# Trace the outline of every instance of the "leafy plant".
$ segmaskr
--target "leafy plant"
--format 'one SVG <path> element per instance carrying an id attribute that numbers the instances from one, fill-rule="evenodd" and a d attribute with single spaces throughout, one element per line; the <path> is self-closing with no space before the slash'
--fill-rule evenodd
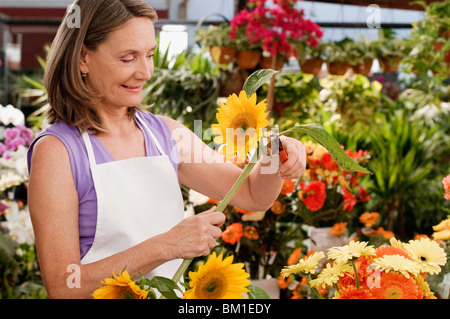
<path id="1" fill-rule="evenodd" d="M 330 62 L 343 61 L 347 61 L 348 59 L 348 55 L 352 46 L 354 41 L 350 38 L 346 37 L 338 41 L 328 41 L 325 46 L 325 56 L 327 61 Z"/>
<path id="2" fill-rule="evenodd" d="M 382 85 L 377 81 L 370 82 L 368 78 L 359 74 L 348 77 L 324 78 L 320 80 L 320 84 L 323 88 L 320 93 L 320 97 L 324 104 L 326 110 L 336 114 L 336 118 L 344 129 L 352 126 L 358 122 L 366 125 L 371 123 L 371 117 L 382 107 L 381 100 L 381 93 Z"/>
<path id="3" fill-rule="evenodd" d="M 406 216 L 413 218 L 421 218 L 413 212 L 407 212 L 408 208 L 414 210 L 418 207 L 409 207 L 410 195 L 416 193 L 419 197 L 423 189 L 420 188 L 432 175 L 436 161 L 442 154 L 443 150 L 448 149 L 448 140 L 445 136 L 445 131 L 438 126 L 427 127 L 422 121 L 410 118 L 410 114 L 402 105 L 386 114 L 380 113 L 376 114 L 373 123 L 372 128 L 369 132 L 370 143 L 368 148 L 373 156 L 368 165 L 374 174 L 372 178 L 373 184 L 368 188 L 373 200 L 374 206 L 371 210 L 380 212 L 385 219 L 387 230 L 393 231 L 396 226 L 396 232 L 401 238 L 405 238 L 409 235 L 406 231 Z"/>
<path id="4" fill-rule="evenodd" d="M 205 28 L 200 28 L 196 30 L 194 38 L 197 42 L 202 44 L 207 47 L 214 46 L 234 46 L 234 41 L 230 39 L 230 35 L 231 27 L 229 23 L 224 22 L 218 25 L 210 25 Z"/>
<path id="5" fill-rule="evenodd" d="M 361 41 L 354 41 L 349 44 L 348 61 L 352 66 L 362 64 L 367 60 L 371 60 L 375 58 L 375 52 L 373 47 L 370 41 L 369 41 L 363 36 Z"/>
<path id="6" fill-rule="evenodd" d="M 144 96 L 141 104 L 150 105 L 152 112 L 183 121 L 188 126 L 193 128 L 194 120 L 202 120 L 203 124 L 207 125 L 212 122 L 215 116 L 216 106 L 216 102 L 219 90 L 219 80 L 218 69 L 206 58 L 199 54 L 188 53 L 185 51 L 176 57 L 174 61 L 168 61 L 167 52 L 163 55 L 157 48 L 154 58 L 155 67 L 153 77 L 147 84 L 144 90 Z"/>

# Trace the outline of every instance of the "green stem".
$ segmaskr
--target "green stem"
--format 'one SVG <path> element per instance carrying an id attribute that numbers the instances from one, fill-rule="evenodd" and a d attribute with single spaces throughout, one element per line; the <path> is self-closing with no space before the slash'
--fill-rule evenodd
<path id="1" fill-rule="evenodd" d="M 356 288 L 359 289 L 359 278 L 356 267 L 354 260 L 352 260 L 351 263 L 352 263 L 353 269 L 355 273 Z"/>
<path id="2" fill-rule="evenodd" d="M 223 212 L 227 206 L 247 177 L 253 168 L 255 166 L 258 159 L 258 149 L 256 149 L 253 156 L 252 157 L 249 162 L 244 169 L 228 193 L 222 201 L 218 202 L 218 204 L 215 211 L 219 212 Z"/>
<path id="3" fill-rule="evenodd" d="M 319 299 L 324 299 L 324 297 L 320 294 L 316 288 L 311 286 L 312 285 L 309 285 L 310 287 L 314 292 Z M 312 280 L 310 275 L 307 276 L 309 281 L 310 283 L 311 281 Z"/>
<path id="4" fill-rule="evenodd" d="M 258 159 L 258 149 L 256 149 L 251 159 L 240 175 L 237 180 L 223 200 L 219 202 L 217 206 L 215 211 L 219 212 L 223 212 L 237 191 L 243 183 L 255 165 Z M 182 263 L 176 272 L 172 279 L 176 284 L 181 278 L 181 277 L 186 271 L 193 259 L 184 259 Z"/>

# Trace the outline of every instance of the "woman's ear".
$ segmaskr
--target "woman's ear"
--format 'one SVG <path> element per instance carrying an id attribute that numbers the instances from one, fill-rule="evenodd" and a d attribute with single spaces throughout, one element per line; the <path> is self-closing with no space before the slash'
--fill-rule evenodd
<path id="1" fill-rule="evenodd" d="M 87 74 L 89 73 L 88 62 L 88 58 L 87 56 L 88 50 L 84 43 L 81 48 L 80 57 L 80 71 L 83 73 Z"/>

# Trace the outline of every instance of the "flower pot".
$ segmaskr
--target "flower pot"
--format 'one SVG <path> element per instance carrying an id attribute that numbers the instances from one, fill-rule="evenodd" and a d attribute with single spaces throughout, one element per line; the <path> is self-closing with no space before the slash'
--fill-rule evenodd
<path id="1" fill-rule="evenodd" d="M 364 63 L 359 64 L 352 66 L 352 68 L 353 72 L 358 74 L 367 75 L 369 74 L 372 67 L 373 61 L 373 59 L 368 59 L 364 61 Z"/>
<path id="2" fill-rule="evenodd" d="M 260 60 L 259 65 L 261 69 L 272 69 L 272 56 L 262 56 Z M 285 62 L 283 58 L 278 58 L 276 62 L 275 70 L 278 71 L 280 71 L 283 67 Z"/>
<path id="3" fill-rule="evenodd" d="M 337 75 L 341 76 L 345 74 L 349 68 L 350 66 L 351 65 L 347 62 L 341 61 L 335 61 L 333 62 L 327 62 L 327 67 L 329 74 L 333 75 Z"/>
<path id="4" fill-rule="evenodd" d="M 234 58 L 236 54 L 236 49 L 235 47 L 227 46 L 211 46 L 209 49 L 213 62 L 217 64 L 226 64 L 231 62 Z"/>
<path id="5" fill-rule="evenodd" d="M 310 58 L 312 59 L 307 59 L 305 62 L 300 64 L 300 68 L 303 73 L 305 73 L 317 75 L 320 71 L 322 67 L 324 61 L 322 59 L 318 58 Z"/>
<path id="6" fill-rule="evenodd" d="M 237 50 L 235 59 L 238 66 L 243 69 L 252 69 L 256 67 L 259 63 L 261 58 L 261 52 L 258 50 L 250 50 L 248 51 L 238 51 Z"/>
<path id="7" fill-rule="evenodd" d="M 396 72 L 400 63 L 402 59 L 402 57 L 400 56 L 388 56 L 386 57 L 378 58 L 380 65 L 384 73 L 389 73 Z"/>

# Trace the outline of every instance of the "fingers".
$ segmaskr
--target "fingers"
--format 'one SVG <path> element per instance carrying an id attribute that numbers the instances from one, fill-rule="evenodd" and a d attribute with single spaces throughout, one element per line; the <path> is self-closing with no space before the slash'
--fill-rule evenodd
<path id="1" fill-rule="evenodd" d="M 284 137 L 282 140 L 283 146 L 286 151 L 288 155 L 288 159 L 281 167 L 279 171 L 279 176 L 284 179 L 297 178 L 303 174 L 306 169 L 306 150 L 302 143 L 297 140 L 292 138 Z"/>

